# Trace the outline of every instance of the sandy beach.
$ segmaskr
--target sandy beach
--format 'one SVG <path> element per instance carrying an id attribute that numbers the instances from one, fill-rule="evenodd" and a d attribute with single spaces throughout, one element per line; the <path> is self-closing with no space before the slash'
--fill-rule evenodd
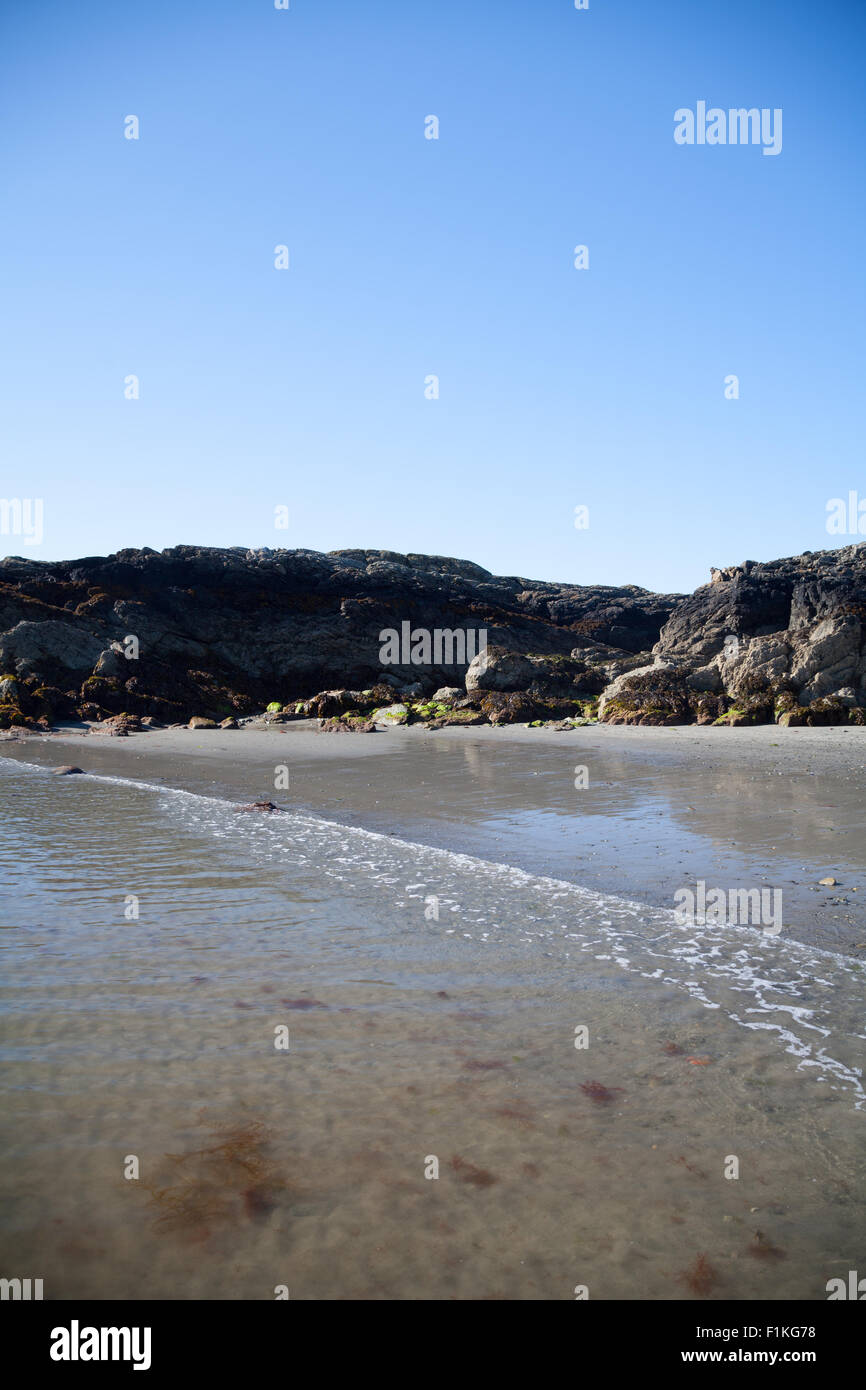
<path id="1" fill-rule="evenodd" d="M 6 1258 L 45 1279 L 46 1297 L 269 1299 L 283 1286 L 293 1299 L 574 1299 L 824 1299 L 826 1280 L 857 1266 L 866 1225 L 862 1178 L 863 820 L 860 799 L 865 744 L 860 731 L 751 729 L 394 730 L 382 735 L 328 735 L 306 725 L 219 732 L 155 731 L 118 739 L 72 731 L 0 744 L 6 884 L 1 897 L 6 1084 L 0 1173 Z M 709 883 L 782 885 L 786 925 L 778 938 L 753 927 L 677 927 L 671 909 L 675 888 L 703 875 Z M 242 814 L 237 807 L 257 799 L 279 802 L 287 815 Z M 88 775 L 51 775 L 68 762 Z"/>

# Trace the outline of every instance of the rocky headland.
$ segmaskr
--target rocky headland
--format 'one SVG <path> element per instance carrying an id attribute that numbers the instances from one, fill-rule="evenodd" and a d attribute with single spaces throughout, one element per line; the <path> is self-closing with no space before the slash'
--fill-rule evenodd
<path id="1" fill-rule="evenodd" d="M 368 731 L 397 724 L 553 723 L 564 730 L 595 719 L 618 724 L 866 724 L 866 543 L 774 561 L 711 570 L 711 580 L 690 596 L 652 593 L 637 587 L 580 586 L 493 575 L 474 563 L 443 557 L 365 550 L 318 552 L 175 547 L 167 551 L 123 550 L 111 556 L 47 563 L 14 556 L 0 562 L 0 727 L 45 728 L 70 719 L 102 722 L 119 735 L 155 723 L 216 727 L 259 716 L 275 722 L 316 717 L 328 731 Z"/>

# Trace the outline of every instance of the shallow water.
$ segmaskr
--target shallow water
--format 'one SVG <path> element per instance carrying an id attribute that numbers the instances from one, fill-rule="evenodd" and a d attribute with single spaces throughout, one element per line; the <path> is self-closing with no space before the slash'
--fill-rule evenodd
<path id="1" fill-rule="evenodd" d="M 44 1278 L 46 1298 L 271 1298 L 280 1284 L 295 1298 L 570 1298 L 584 1284 L 593 1298 L 825 1298 L 825 1281 L 862 1264 L 866 1209 L 863 1187 L 863 973 L 853 960 L 746 928 L 677 927 L 672 914 L 513 868 L 296 813 L 269 817 L 241 813 L 225 801 L 113 777 L 54 778 L 44 769 L 0 758 L 3 984 L 2 1260 L 5 1274 Z M 288 1051 L 275 1048 L 275 1030 L 288 1028 Z M 589 1047 L 575 1048 L 575 1029 L 587 1028 Z M 135 1156 L 140 1177 L 123 1177 Z"/>

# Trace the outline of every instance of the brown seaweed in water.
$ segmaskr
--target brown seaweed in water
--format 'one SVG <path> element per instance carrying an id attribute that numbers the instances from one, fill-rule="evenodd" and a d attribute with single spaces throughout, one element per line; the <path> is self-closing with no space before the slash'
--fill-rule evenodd
<path id="1" fill-rule="evenodd" d="M 534 1128 L 533 1121 L 535 1117 L 535 1112 L 529 1104 L 519 1099 L 506 1103 L 495 1110 L 495 1114 L 504 1118 L 516 1120 L 522 1126 L 529 1128 Z"/>
<path id="2" fill-rule="evenodd" d="M 211 1135 L 213 1142 L 184 1154 L 166 1154 L 165 1158 L 174 1166 L 177 1180 L 160 1187 L 155 1184 L 144 1184 L 152 1203 L 162 1210 L 153 1223 L 157 1232 L 177 1234 L 192 1244 L 207 1241 L 214 1227 L 232 1226 L 241 1219 L 256 1220 L 271 1212 L 288 1186 L 283 1176 L 265 1153 L 272 1134 L 263 1122 L 255 1121 L 244 1125 L 229 1125 L 216 1128 Z"/>
<path id="3" fill-rule="evenodd" d="M 699 1253 L 690 1267 L 676 1276 L 678 1281 L 684 1284 L 693 1292 L 700 1296 L 705 1296 L 718 1284 L 719 1278 L 715 1270 L 710 1263 L 705 1253 Z"/>
<path id="4" fill-rule="evenodd" d="M 622 1088 L 619 1087 L 609 1088 L 597 1081 L 592 1080 L 581 1084 L 580 1089 L 596 1103 L 608 1103 L 613 1101 L 617 1092 L 622 1092 Z"/>
<path id="5" fill-rule="evenodd" d="M 456 1155 L 451 1158 L 451 1167 L 458 1175 L 462 1181 L 480 1187 L 488 1187 L 498 1180 L 488 1171 L 480 1168 Z"/>
<path id="6" fill-rule="evenodd" d="M 672 1156 L 670 1162 L 682 1165 L 688 1171 L 697 1176 L 705 1179 L 707 1176 L 706 1172 L 698 1167 L 689 1163 L 682 1154 L 675 1160 Z"/>
<path id="7" fill-rule="evenodd" d="M 787 1258 L 784 1252 L 781 1248 L 774 1246 L 762 1231 L 756 1230 L 752 1241 L 749 1247 L 749 1254 L 756 1258 L 767 1260 L 775 1260 Z"/>

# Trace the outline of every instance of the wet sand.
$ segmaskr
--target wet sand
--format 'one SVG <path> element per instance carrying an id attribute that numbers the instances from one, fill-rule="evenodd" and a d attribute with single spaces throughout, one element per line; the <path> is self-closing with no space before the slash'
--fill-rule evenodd
<path id="1" fill-rule="evenodd" d="M 5 1074 L 0 1175 L 3 1264 L 45 1279 L 46 1297 L 271 1299 L 280 1284 L 296 1299 L 573 1299 L 580 1285 L 595 1299 L 824 1299 L 826 1280 L 858 1267 L 866 1230 L 864 1195 L 860 913 L 863 824 L 860 793 L 866 742 L 860 730 L 394 730 L 378 735 L 330 735 L 294 725 L 225 732 L 158 731 L 119 739 L 72 733 L 0 743 L 0 757 L 25 763 L 3 790 L 8 890 L 0 896 Z M 670 932 L 669 913 L 630 907 L 625 899 L 670 909 L 674 886 L 701 874 L 710 882 L 778 882 L 791 865 L 781 949 L 759 933 Z M 270 799 L 300 812 L 293 817 L 239 815 L 230 803 Z M 54 779 L 40 771 L 66 762 L 99 775 Z M 796 939 L 846 951 L 841 963 L 792 943 Z M 141 918 L 123 919 L 127 893 L 140 895 Z M 274 789 L 275 770 L 289 768 L 289 789 Z M 274 1049 L 278 1027 L 291 1033 L 287 1052 Z M 576 765 L 589 769 L 589 786 L 574 787 Z M 811 891 L 829 873 L 839 889 Z M 133 1154 L 141 1176 L 123 1177 Z"/>
<path id="2" fill-rule="evenodd" d="M 89 769 L 249 802 L 262 799 L 425 844 L 460 851 L 660 907 L 673 907 L 676 889 L 704 880 L 709 887 L 778 887 L 783 893 L 784 935 L 866 960 L 866 728 L 784 729 L 769 725 L 752 729 L 588 727 L 567 733 L 522 726 L 452 730 L 395 729 L 376 735 L 321 734 L 312 720 L 271 727 L 250 725 L 236 731 L 155 730 L 121 739 L 69 732 L 0 743 L 0 754 L 50 765 L 72 760 Z M 274 789 L 277 768 L 288 768 L 289 789 Z M 836 878 L 836 886 L 821 886 L 822 878 Z"/>

